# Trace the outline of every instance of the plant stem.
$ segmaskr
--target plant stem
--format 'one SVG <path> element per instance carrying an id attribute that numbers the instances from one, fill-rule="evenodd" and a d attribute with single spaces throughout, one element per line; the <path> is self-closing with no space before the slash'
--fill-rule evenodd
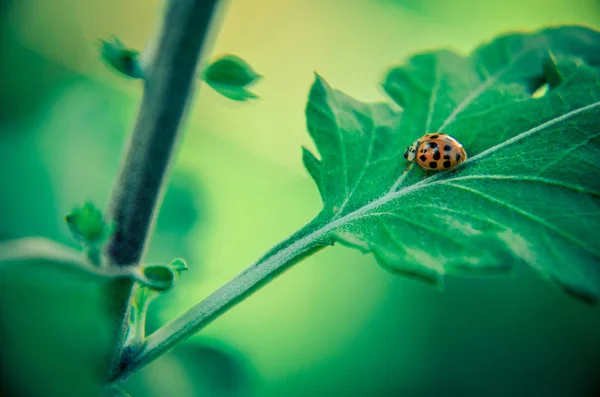
<path id="1" fill-rule="evenodd" d="M 152 301 L 158 296 L 158 292 L 149 289 L 140 285 L 136 286 L 134 294 L 135 296 L 134 301 L 136 302 L 132 306 L 133 313 L 135 321 L 133 321 L 132 329 L 128 337 L 126 344 L 128 347 L 139 348 L 142 344 L 145 338 L 147 312 Z"/>
<path id="2" fill-rule="evenodd" d="M 122 371 L 114 380 L 123 380 L 135 371 L 148 364 L 168 351 L 176 344 L 190 337 L 232 307 L 256 291 L 297 262 L 330 244 L 325 235 L 330 229 L 329 225 L 319 230 L 316 226 L 318 221 L 313 221 L 273 248 L 255 263 L 210 295 L 204 300 L 170 322 L 160 328 L 148 337 L 135 356 L 127 358 L 129 362 L 123 362 L 121 366 Z"/>
<path id="3" fill-rule="evenodd" d="M 79 269 L 82 269 L 87 272 L 91 267 L 85 261 L 81 252 L 46 238 L 40 237 L 27 237 L 0 242 L 0 262 L 26 261 L 33 260 L 40 260 L 52 262 Z"/>
<path id="4" fill-rule="evenodd" d="M 182 121 L 193 92 L 202 48 L 206 45 L 219 0 L 169 0 L 166 4 L 162 21 L 155 43 L 150 43 L 151 54 L 144 54 L 146 62 L 144 69 L 144 92 L 136 123 L 125 153 L 121 169 L 112 189 L 110 201 L 106 213 L 116 227 L 107 245 L 106 254 L 110 265 L 120 267 L 135 266 L 141 261 L 147 240 L 153 226 L 156 210 L 162 198 L 162 190 L 180 133 Z M 120 278 L 109 285 L 109 314 L 113 322 L 115 350 L 112 363 L 119 363 L 129 323 L 129 311 L 133 280 Z M 111 372 L 119 371 L 113 364 Z"/>
<path id="5" fill-rule="evenodd" d="M 93 277 L 114 278 L 135 278 L 143 282 L 146 281 L 141 273 L 135 269 L 128 268 L 108 267 L 98 266 L 86 259 L 84 253 L 47 238 L 41 237 L 26 237 L 0 242 L 0 264 L 17 262 L 32 261 L 45 261 L 67 270 L 72 270 L 81 274 L 85 274 Z"/>

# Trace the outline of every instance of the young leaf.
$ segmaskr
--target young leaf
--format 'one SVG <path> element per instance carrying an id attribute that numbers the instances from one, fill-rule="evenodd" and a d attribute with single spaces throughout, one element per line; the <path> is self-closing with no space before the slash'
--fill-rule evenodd
<path id="1" fill-rule="evenodd" d="M 241 101 L 258 98 L 257 95 L 247 90 L 247 87 L 255 82 L 262 77 L 244 60 L 234 55 L 225 55 L 209 65 L 205 71 L 203 77 L 207 84 L 224 96 L 232 100 Z"/>
<path id="2" fill-rule="evenodd" d="M 319 229 L 311 236 L 351 246 L 373 254 L 380 264 L 391 271 L 438 283 L 444 274 L 483 274 L 508 271 L 520 261 L 529 264 L 547 278 L 556 281 L 568 292 L 584 300 L 595 301 L 600 297 L 600 169 L 597 165 L 600 149 L 600 33 L 581 27 L 563 27 L 544 30 L 534 34 L 513 34 L 498 38 L 464 57 L 445 50 L 414 56 L 405 65 L 390 70 L 383 85 L 385 92 L 403 109 L 399 111 L 384 103 L 362 103 L 331 87 L 318 76 L 311 90 L 306 112 L 308 129 L 320 154 L 319 160 L 306 149 L 303 154 L 305 166 L 315 181 L 325 206 L 316 221 Z M 454 169 L 427 176 L 416 165 L 407 173 L 402 151 L 417 138 L 431 132 L 449 133 L 464 145 L 470 159 Z M 542 84 L 549 84 L 545 95 L 531 96 Z"/>
<path id="3" fill-rule="evenodd" d="M 169 263 L 169 267 L 175 272 L 178 274 L 184 271 L 190 270 L 185 260 L 181 258 L 176 258 Z"/>
<path id="4" fill-rule="evenodd" d="M 65 216 L 65 220 L 74 238 L 82 243 L 86 245 L 94 245 L 102 243 L 106 238 L 108 234 L 108 226 L 105 222 L 101 211 L 96 208 L 94 204 L 90 202 L 85 202 L 82 208 L 76 208 L 70 213 Z"/>
<path id="5" fill-rule="evenodd" d="M 101 44 L 101 56 L 103 60 L 117 71 L 129 77 L 136 78 L 143 78 L 143 73 L 142 68 L 138 60 L 139 52 L 135 50 L 126 48 L 124 44 L 116 37 L 114 37 L 112 42 L 103 40 L 100 40 Z"/>
<path id="6" fill-rule="evenodd" d="M 184 259 L 176 258 L 167 265 L 161 264 L 155 264 L 142 266 L 139 272 L 134 273 L 137 279 L 142 285 L 155 291 L 165 291 L 173 287 L 177 277 L 182 272 L 190 269 Z"/>
<path id="7" fill-rule="evenodd" d="M 150 265 L 142 267 L 141 272 L 142 276 L 138 280 L 144 286 L 156 291 L 165 291 L 171 288 L 174 284 L 176 275 L 174 270 L 168 265 Z"/>

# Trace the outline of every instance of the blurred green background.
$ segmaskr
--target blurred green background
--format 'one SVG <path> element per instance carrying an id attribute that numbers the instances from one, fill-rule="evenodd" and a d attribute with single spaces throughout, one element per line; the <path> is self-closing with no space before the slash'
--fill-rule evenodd
<path id="1" fill-rule="evenodd" d="M 369 257 L 337 245 L 309 258 L 223 316 L 185 344 L 132 377 L 123 387 L 134 396 L 471 396 L 600 396 L 600 311 L 566 297 L 526 268 L 514 277 L 474 279 L 448 278 L 445 292 L 386 273 Z M 576 22 L 600 28 L 600 2 L 596 0 L 509 0 L 493 2 L 474 0 L 231 0 L 210 57 L 232 52 L 244 58 L 266 77 L 253 89 L 262 99 L 242 104 L 227 100 L 204 85 L 195 101 L 146 259 L 152 263 L 179 257 L 187 258 L 191 269 L 172 290 L 152 307 L 151 328 L 169 320 L 222 285 L 272 246 L 311 219 L 321 207 L 318 192 L 302 166 L 300 145 L 312 146 L 305 129 L 304 106 L 315 70 L 336 87 L 365 101 L 383 98 L 378 86 L 387 68 L 415 52 L 446 46 L 464 53 L 500 33 Z M 108 70 L 98 57 L 97 40 L 115 34 L 131 47 L 142 49 L 154 26 L 161 2 L 144 0 L 0 0 L 0 239 L 40 234 L 73 246 L 61 216 L 88 199 L 103 207 L 119 164 L 123 142 L 134 121 L 141 90 L 139 82 L 125 79 Z M 0 269 L 0 340 L 3 396 L 99 396 L 97 384 L 107 341 L 106 321 L 97 313 L 101 292 L 99 284 L 43 263 L 14 263 Z"/>

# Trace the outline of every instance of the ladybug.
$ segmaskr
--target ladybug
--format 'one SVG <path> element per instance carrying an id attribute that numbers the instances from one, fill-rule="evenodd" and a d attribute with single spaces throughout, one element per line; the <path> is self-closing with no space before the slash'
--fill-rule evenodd
<path id="1" fill-rule="evenodd" d="M 404 153 L 404 158 L 410 162 L 416 162 L 420 167 L 426 171 L 435 170 L 450 170 L 467 159 L 467 155 L 465 150 L 462 145 L 456 139 L 449 135 L 440 133 L 431 133 L 423 136 L 415 141 L 411 146 L 407 147 Z"/>

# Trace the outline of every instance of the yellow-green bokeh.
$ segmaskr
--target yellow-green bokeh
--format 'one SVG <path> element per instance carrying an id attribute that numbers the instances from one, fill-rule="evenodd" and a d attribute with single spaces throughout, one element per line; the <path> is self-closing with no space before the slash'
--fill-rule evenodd
<path id="1" fill-rule="evenodd" d="M 600 4 L 594 0 L 511 0 L 492 2 L 473 0 L 230 0 L 208 58 L 229 52 L 243 57 L 264 77 L 253 89 L 262 99 L 245 103 L 233 103 L 203 85 L 192 107 L 174 169 L 181 191 L 164 214 L 166 225 L 152 238 L 148 261 L 165 261 L 186 254 L 191 270 L 155 308 L 156 319 L 166 322 L 233 277 L 271 247 L 311 219 L 321 209 L 318 192 L 302 166 L 300 146 L 312 146 L 305 128 L 304 108 L 314 70 L 339 89 L 364 100 L 384 100 L 379 84 L 386 70 L 416 52 L 447 46 L 463 53 L 501 33 L 536 29 L 550 25 L 578 23 L 600 28 Z M 334 246 L 302 262 L 206 328 L 195 340 L 211 339 L 227 345 L 243 357 L 253 375 L 252 393 L 261 396 L 304 395 L 386 396 L 481 395 L 584 395 L 595 390 L 593 365 L 600 365 L 600 316 L 597 311 L 566 298 L 525 268 L 516 278 L 449 279 L 444 292 L 384 272 L 369 255 Z M 142 49 L 154 28 L 161 1 L 8 0 L 3 13 L 2 80 L 12 84 L 1 88 L 4 104 L 13 101 L 15 109 L 0 118 L 0 148 L 5 176 L 0 199 L 1 232 L 16 236 L 39 234 L 69 242 L 61 216 L 87 199 L 104 206 L 118 163 L 123 141 L 133 124 L 141 89 L 139 82 L 116 75 L 100 61 L 96 40 L 116 34 L 130 47 Z M 166 395 L 171 386 L 193 391 L 194 379 L 180 375 L 172 357 L 151 365 L 131 381 L 154 385 L 154 396 Z M 198 221 L 184 227 L 186 216 L 181 211 L 191 212 Z"/>

